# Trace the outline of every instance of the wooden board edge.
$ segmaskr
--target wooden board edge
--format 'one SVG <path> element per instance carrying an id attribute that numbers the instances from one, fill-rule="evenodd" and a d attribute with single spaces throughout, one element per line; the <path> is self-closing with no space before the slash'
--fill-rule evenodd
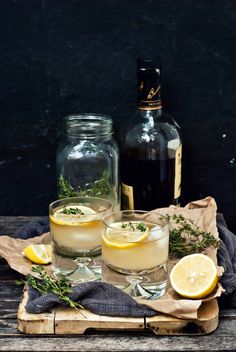
<path id="1" fill-rule="evenodd" d="M 19 306 L 17 316 L 17 327 L 20 332 L 26 334 L 55 334 L 54 320 L 55 318 L 55 310 L 52 310 L 52 311 L 48 313 L 36 314 L 32 314 L 28 313 L 25 309 L 26 304 L 28 300 L 28 292 L 26 287 L 25 286 L 24 291 Z"/>
<path id="2" fill-rule="evenodd" d="M 149 318 L 125 318 L 119 317 L 99 316 L 84 309 L 76 311 L 71 308 L 58 307 L 48 313 L 36 314 L 31 314 L 26 312 L 25 308 L 28 298 L 28 291 L 25 287 L 23 294 L 18 310 L 18 330 L 24 334 L 45 335 L 49 334 L 52 335 L 79 335 L 84 334 L 86 330 L 91 329 L 102 331 L 138 331 L 146 329 L 152 330 L 155 335 L 203 335 L 212 332 L 217 328 L 219 319 L 219 307 L 216 299 L 212 301 L 204 303 L 201 307 L 198 320 L 190 319 L 189 320 L 177 318 L 162 314 Z"/>
<path id="3" fill-rule="evenodd" d="M 157 335 L 205 335 L 210 333 L 216 330 L 218 326 L 219 320 L 219 308 L 218 303 L 216 299 L 212 300 L 213 301 L 206 302 L 202 305 L 199 314 L 199 319 L 181 319 L 175 318 L 168 320 L 161 320 L 158 316 L 150 318 L 146 318 L 146 328 L 151 330 Z"/>
<path id="4" fill-rule="evenodd" d="M 93 329 L 101 331 L 107 331 L 138 330 L 145 330 L 145 322 L 144 318 L 130 318 L 105 316 L 97 315 L 85 309 L 80 309 L 77 311 L 71 308 L 63 309 L 62 307 L 58 307 L 56 312 L 55 321 L 55 335 L 68 334 L 84 334 L 86 330 Z"/>
<path id="5" fill-rule="evenodd" d="M 216 318 L 209 320 L 211 321 L 200 322 L 196 320 L 179 320 L 178 322 L 174 321 L 169 321 L 163 322 L 161 321 L 153 323 L 149 322 L 146 323 L 146 328 L 152 330 L 155 334 L 156 335 L 182 335 L 180 336 L 187 335 L 205 335 L 210 333 L 216 330 L 218 326 L 218 322 L 219 318 L 215 317 Z"/>

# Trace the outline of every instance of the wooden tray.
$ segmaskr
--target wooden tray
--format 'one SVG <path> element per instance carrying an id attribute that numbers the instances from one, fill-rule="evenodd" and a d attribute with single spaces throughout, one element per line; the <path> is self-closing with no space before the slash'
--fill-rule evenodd
<path id="1" fill-rule="evenodd" d="M 28 297 L 27 289 L 25 289 L 18 311 L 18 328 L 22 333 L 31 334 L 54 334 L 58 335 L 75 334 L 83 334 L 87 329 L 106 330 L 114 330 L 118 331 L 127 330 L 139 330 L 149 329 L 158 335 L 198 335 L 210 333 L 216 329 L 218 325 L 218 321 L 219 311 L 218 304 L 216 299 L 205 303 L 200 307 L 198 320 L 188 320 L 176 318 L 163 314 L 159 314 L 150 318 L 128 318 L 101 316 L 92 313 L 87 310 L 83 309 L 76 310 L 72 308 L 65 308 L 59 307 L 52 310 L 48 313 L 38 314 L 30 314 L 26 312 L 25 307 Z"/>

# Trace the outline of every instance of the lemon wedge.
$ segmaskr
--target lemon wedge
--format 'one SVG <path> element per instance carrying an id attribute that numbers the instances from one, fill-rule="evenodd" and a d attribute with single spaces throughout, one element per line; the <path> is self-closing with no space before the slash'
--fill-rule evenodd
<path id="1" fill-rule="evenodd" d="M 187 298 L 198 299 L 203 298 L 209 295 L 215 288 L 217 284 L 218 280 L 218 275 L 216 266 L 212 259 L 207 256 L 203 254 L 196 253 L 183 257 L 173 268 L 170 274 L 170 281 L 172 286 L 176 292 L 182 296 Z"/>
<path id="2" fill-rule="evenodd" d="M 50 221 L 54 223 L 60 225 L 66 225 L 77 226 L 79 222 L 80 226 L 82 222 L 78 221 L 82 216 L 86 221 L 86 214 L 87 216 L 87 220 L 90 221 L 96 220 L 96 215 L 95 215 L 94 220 L 92 219 L 91 215 L 93 215 L 96 214 L 96 211 L 89 207 L 81 205 L 69 205 L 65 208 L 68 209 L 77 209 L 82 213 L 72 214 L 67 214 L 63 213 L 64 207 L 59 208 L 53 215 L 50 215 Z"/>
<path id="3" fill-rule="evenodd" d="M 52 245 L 50 244 L 49 244 L 45 245 L 45 246 L 48 257 L 50 257 L 51 259 L 52 255 Z"/>
<path id="4" fill-rule="evenodd" d="M 139 221 L 132 221 L 130 222 L 119 222 L 111 224 L 106 230 L 106 232 L 103 236 L 103 243 L 108 247 L 112 248 L 125 249 L 137 246 L 141 244 L 148 238 L 149 230 L 147 226 L 141 230 L 136 227 L 144 222 Z"/>
<path id="5" fill-rule="evenodd" d="M 51 262 L 52 260 L 51 256 L 52 248 L 51 250 L 51 245 L 37 244 L 32 244 L 24 248 L 23 252 L 24 256 L 28 258 L 31 262 L 38 264 L 47 264 Z"/>

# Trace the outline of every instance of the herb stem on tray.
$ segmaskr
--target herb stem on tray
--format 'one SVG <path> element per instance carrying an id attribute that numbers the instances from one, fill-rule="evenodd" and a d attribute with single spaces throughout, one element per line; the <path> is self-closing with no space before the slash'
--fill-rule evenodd
<path id="1" fill-rule="evenodd" d="M 54 278 L 47 274 L 42 266 L 38 265 L 39 266 L 33 266 L 31 270 L 39 275 L 39 278 L 37 278 L 32 275 L 28 275 L 27 280 L 16 280 L 16 284 L 19 285 L 26 283 L 30 286 L 35 289 L 42 294 L 45 294 L 51 292 L 55 293 L 59 298 L 61 300 L 67 303 L 70 307 L 75 308 L 83 308 L 79 303 L 74 301 L 70 299 L 69 295 L 72 291 L 72 285 L 64 278 L 58 280 Z"/>
<path id="2" fill-rule="evenodd" d="M 220 240 L 216 238 L 213 234 L 209 232 L 205 232 L 198 227 L 192 220 L 184 217 L 185 216 L 173 214 L 175 215 L 172 215 L 167 214 L 162 216 L 169 221 L 170 225 L 170 236 L 169 247 L 170 255 L 174 257 L 181 257 L 192 253 L 201 252 L 207 248 L 211 247 L 218 248 L 220 245 Z"/>

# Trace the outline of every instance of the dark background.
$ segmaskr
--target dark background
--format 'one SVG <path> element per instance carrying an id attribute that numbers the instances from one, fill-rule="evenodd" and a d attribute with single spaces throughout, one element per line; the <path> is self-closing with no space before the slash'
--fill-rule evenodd
<path id="1" fill-rule="evenodd" d="M 161 56 L 163 97 L 166 109 L 173 114 L 182 128 L 184 151 L 182 204 L 210 195 L 216 198 L 219 210 L 223 212 L 230 228 L 236 232 L 236 212 L 235 203 L 236 181 L 236 16 L 236 0 L 178 0 L 123 0 L 53 0 L 0 0 L 0 211 L 0 215 L 47 215 L 48 204 L 56 197 L 55 155 L 63 116 L 69 113 L 82 112 L 95 112 L 112 114 L 116 133 L 123 120 L 128 118 L 135 108 L 136 98 L 136 59 L 140 54 L 151 53 Z"/>

